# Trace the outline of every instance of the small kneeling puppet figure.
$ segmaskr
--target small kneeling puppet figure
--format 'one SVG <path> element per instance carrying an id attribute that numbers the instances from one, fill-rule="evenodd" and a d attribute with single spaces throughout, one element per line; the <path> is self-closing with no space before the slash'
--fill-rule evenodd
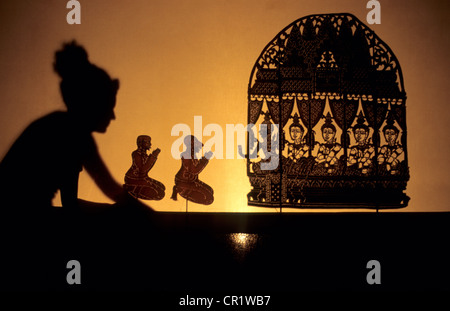
<path id="1" fill-rule="evenodd" d="M 199 180 L 198 176 L 203 169 L 205 168 L 213 154 L 211 151 L 207 152 L 201 159 L 196 159 L 194 155 L 202 149 L 203 145 L 197 138 L 191 135 L 185 137 L 184 142 L 187 148 L 181 155 L 182 165 L 175 177 L 175 185 L 173 188 L 172 200 L 177 200 L 177 193 L 179 193 L 181 197 L 198 204 L 209 205 L 213 203 L 214 199 L 214 191 L 209 185 Z"/>
<path id="2" fill-rule="evenodd" d="M 146 135 L 140 135 L 137 139 L 137 150 L 133 151 L 132 156 L 132 165 L 125 175 L 125 182 L 124 189 L 130 193 L 134 197 L 147 200 L 161 200 L 165 195 L 165 186 L 160 182 L 149 177 L 148 174 L 154 165 L 160 152 L 159 148 L 155 149 L 149 156 L 147 153 L 151 146 L 151 137 Z"/>

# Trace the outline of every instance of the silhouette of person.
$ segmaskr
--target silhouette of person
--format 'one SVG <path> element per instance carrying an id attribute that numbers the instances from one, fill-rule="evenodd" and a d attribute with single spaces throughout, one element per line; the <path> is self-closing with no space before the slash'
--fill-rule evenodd
<path id="1" fill-rule="evenodd" d="M 9 150 L 0 164 L 0 191 L 3 198 L 16 199 L 22 208 L 26 207 L 31 211 L 38 211 L 37 207 L 51 207 L 53 198 L 56 192 L 60 190 L 63 208 L 77 208 L 81 202 L 77 199 L 79 173 L 84 167 L 103 193 L 116 202 L 123 198 L 125 193 L 121 185 L 114 180 L 100 156 L 95 142 L 92 136 L 92 132 L 105 133 L 111 121 L 115 119 L 114 110 L 119 83 L 118 79 L 113 79 L 102 69 L 91 63 L 88 59 L 88 55 L 84 48 L 74 41 L 63 45 L 62 49 L 55 53 L 54 70 L 61 78 L 60 89 L 67 111 L 57 111 L 49 114 L 35 121 L 25 129 Z"/>
<path id="2" fill-rule="evenodd" d="M 155 149 L 149 156 L 147 152 L 151 147 L 151 137 L 146 135 L 140 135 L 137 139 L 137 143 L 138 149 L 132 152 L 132 165 L 125 175 L 125 188 L 129 193 L 138 198 L 149 200 L 161 200 L 165 195 L 165 186 L 160 182 L 148 177 L 148 173 L 156 163 L 157 157 L 160 152 L 159 148 Z"/>
<path id="3" fill-rule="evenodd" d="M 194 135 L 189 135 L 184 138 L 184 143 L 187 148 L 181 155 L 182 165 L 175 177 L 175 185 L 173 188 L 172 200 L 177 200 L 177 192 L 184 198 L 195 203 L 209 205 L 213 203 L 214 199 L 214 193 L 212 188 L 205 183 L 199 180 L 198 176 L 203 169 L 205 168 L 213 154 L 211 151 L 207 152 L 201 159 L 196 159 L 196 154 L 202 149 L 203 145 Z"/>

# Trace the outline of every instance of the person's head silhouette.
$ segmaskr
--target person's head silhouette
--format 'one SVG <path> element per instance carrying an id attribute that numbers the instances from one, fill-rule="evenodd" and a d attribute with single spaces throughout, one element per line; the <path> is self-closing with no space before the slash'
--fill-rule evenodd
<path id="1" fill-rule="evenodd" d="M 89 132 L 105 132 L 111 120 L 115 119 L 114 110 L 116 96 L 119 86 L 119 81 L 116 79 L 111 79 L 105 71 L 89 62 L 87 52 L 74 41 L 63 46 L 62 50 L 56 52 L 55 56 L 54 69 L 62 79 L 60 85 L 61 93 L 65 104 L 69 113 Z"/>

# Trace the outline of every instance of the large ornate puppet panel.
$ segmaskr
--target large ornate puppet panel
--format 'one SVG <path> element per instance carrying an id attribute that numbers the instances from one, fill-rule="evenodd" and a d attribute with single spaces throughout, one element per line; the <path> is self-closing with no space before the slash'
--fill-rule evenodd
<path id="1" fill-rule="evenodd" d="M 409 179 L 406 148 L 405 95 L 400 67 L 392 51 L 368 28 L 355 17 L 349 14 L 327 14 L 310 16 L 299 19 L 284 29 L 268 44 L 259 57 L 251 74 L 249 86 L 249 124 L 264 125 L 267 130 L 261 131 L 262 145 L 269 146 L 275 142 L 277 148 L 271 148 L 265 157 L 258 157 L 258 161 L 248 160 L 247 171 L 253 189 L 248 196 L 249 204 L 262 206 L 325 207 L 350 207 L 388 208 L 406 206 L 409 199 L 403 192 Z M 277 165 L 267 170 L 261 169 L 261 164 L 270 159 L 277 159 Z M 256 148 L 250 144 L 249 152 Z"/>

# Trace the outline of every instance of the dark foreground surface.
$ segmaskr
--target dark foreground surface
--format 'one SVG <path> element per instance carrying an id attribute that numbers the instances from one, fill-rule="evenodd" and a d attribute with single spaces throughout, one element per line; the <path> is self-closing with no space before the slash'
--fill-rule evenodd
<path id="1" fill-rule="evenodd" d="M 182 295 L 210 291 L 231 295 L 238 293 L 264 294 L 278 292 L 346 290 L 355 291 L 426 290 L 449 290 L 450 274 L 449 229 L 450 213 L 393 213 L 279 214 L 231 214 L 159 213 L 143 211 L 128 211 L 122 209 L 88 215 L 65 214 L 60 211 L 44 216 L 10 220 L 2 218 L 2 236 L 1 289 L 62 290 L 145 290 L 161 292 L 176 292 Z M 66 268 L 67 261 L 76 259 L 81 265 L 81 285 L 68 285 L 66 279 L 70 269 Z M 381 285 L 369 285 L 365 279 L 370 270 L 366 266 L 369 260 L 377 260 L 381 265 Z"/>

